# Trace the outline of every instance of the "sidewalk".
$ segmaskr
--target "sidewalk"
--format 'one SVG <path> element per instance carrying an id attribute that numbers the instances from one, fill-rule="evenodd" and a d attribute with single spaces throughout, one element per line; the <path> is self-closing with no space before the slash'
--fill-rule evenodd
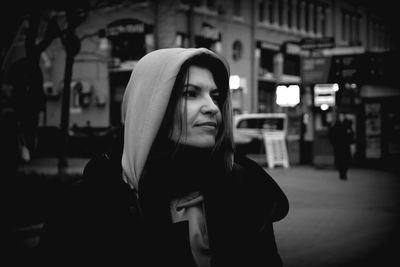
<path id="1" fill-rule="evenodd" d="M 278 169 L 267 170 L 277 181 L 289 198 L 290 208 L 288 216 L 274 225 L 279 250 L 286 267 L 369 266 L 400 266 L 400 262 L 397 256 L 400 248 L 399 220 L 400 202 L 400 178 L 391 172 L 369 169 L 350 169 L 348 175 L 349 179 L 345 181 L 339 179 L 337 171 L 333 169 L 316 169 L 312 167 L 299 166 L 286 169 Z"/>
<path id="2" fill-rule="evenodd" d="M 339 180 L 337 171 L 333 169 L 318 169 L 312 166 L 291 166 L 287 169 L 280 167 L 266 170 L 276 181 L 287 195 L 290 203 L 290 208 L 288 216 L 274 224 L 277 245 L 285 267 L 319 267 L 338 266 L 343 267 L 358 266 L 400 266 L 397 256 L 400 246 L 399 222 L 400 200 L 400 177 L 388 171 L 371 169 L 351 168 L 348 174 L 349 179 L 345 181 Z M 57 167 L 57 159 L 39 159 L 28 164 L 21 165 L 20 174 L 26 175 L 26 179 L 22 179 L 17 192 L 13 192 L 12 209 L 18 220 L 19 226 L 13 231 L 16 247 L 22 251 L 33 251 L 38 244 L 42 223 L 41 219 L 54 196 L 54 188 L 63 184 L 58 182 Z M 80 176 L 88 159 L 84 158 L 69 159 L 68 176 L 72 179 Z M 392 259 L 399 265 L 389 264 Z"/>
<path id="3" fill-rule="evenodd" d="M 53 176 L 58 175 L 58 158 L 38 158 L 33 160 L 30 162 L 21 164 L 19 167 L 19 172 L 25 174 L 31 174 L 35 173 L 40 175 Z M 67 158 L 68 165 L 65 170 L 67 174 L 72 175 L 81 175 L 86 164 L 90 159 L 86 158 Z"/>

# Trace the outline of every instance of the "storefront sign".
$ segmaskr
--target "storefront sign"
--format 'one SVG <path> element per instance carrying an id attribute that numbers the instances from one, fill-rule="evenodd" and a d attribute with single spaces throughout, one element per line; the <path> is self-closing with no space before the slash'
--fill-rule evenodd
<path id="1" fill-rule="evenodd" d="M 328 81 L 329 74 L 331 62 L 331 57 L 302 57 L 301 60 L 301 79 L 304 85 L 305 84 L 327 83 Z"/>
<path id="2" fill-rule="evenodd" d="M 338 90 L 338 85 L 336 84 L 316 84 L 314 87 L 314 105 L 318 107 L 322 105 L 333 106 L 335 105 L 335 95 Z"/>
<path id="3" fill-rule="evenodd" d="M 141 21 L 134 19 L 121 19 L 113 22 L 108 25 L 107 30 L 107 37 L 111 37 L 116 36 L 123 34 L 144 34 L 150 30 L 148 25 Z"/>
<path id="4" fill-rule="evenodd" d="M 318 49 L 333 48 L 335 44 L 335 41 L 333 37 L 322 37 L 320 38 L 304 38 L 300 41 L 300 45 L 302 49 L 309 50 Z"/>
<path id="5" fill-rule="evenodd" d="M 345 82 L 343 81 L 350 82 L 357 82 L 359 79 L 360 73 L 362 66 L 363 55 L 341 55 L 339 56 L 333 56 L 332 61 L 331 74 L 329 78 L 332 82 L 340 81 Z"/>
<path id="6" fill-rule="evenodd" d="M 152 29 L 151 25 L 149 25 L 141 21 L 134 19 L 127 18 L 125 19 L 120 19 L 112 22 L 107 26 L 106 33 L 107 38 L 110 40 L 112 49 L 111 53 L 112 59 L 112 68 L 120 68 L 120 65 L 124 62 L 130 61 L 135 61 L 139 59 L 146 54 L 147 50 L 146 43 L 147 35 L 151 34 Z"/>
<path id="7" fill-rule="evenodd" d="M 282 107 L 293 107 L 300 103 L 300 89 L 298 85 L 288 85 L 290 86 L 282 85 L 278 85 L 276 89 L 276 104 Z"/>

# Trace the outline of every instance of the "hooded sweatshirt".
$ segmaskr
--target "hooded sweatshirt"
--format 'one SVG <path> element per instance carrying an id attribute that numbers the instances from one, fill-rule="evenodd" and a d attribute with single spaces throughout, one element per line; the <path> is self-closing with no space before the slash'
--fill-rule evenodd
<path id="1" fill-rule="evenodd" d="M 144 56 L 135 66 L 126 89 L 122 105 L 122 113 L 125 126 L 123 155 L 122 156 L 123 178 L 139 196 L 139 182 L 148 159 L 149 153 L 165 114 L 175 80 L 182 64 L 188 59 L 201 53 L 210 54 L 218 58 L 227 66 L 224 61 L 211 51 L 203 48 L 194 49 L 171 48 L 157 50 Z M 189 238 L 193 256 L 197 266 L 204 267 L 210 266 L 210 256 L 203 198 L 199 192 L 193 191 L 182 197 L 172 199 L 170 205 L 171 218 L 172 224 L 187 220 L 189 227 Z M 168 178 L 162 175 L 161 179 Z M 157 166 L 163 165 L 161 161 Z M 189 157 L 196 155 L 192 153 Z"/>
<path id="2" fill-rule="evenodd" d="M 122 163 L 124 180 L 137 192 L 139 184 L 139 180 L 146 162 L 151 147 L 155 139 L 165 113 L 176 77 L 182 64 L 188 59 L 198 54 L 205 53 L 210 54 L 218 58 L 220 58 L 209 50 L 204 48 L 169 48 L 154 51 L 144 56 L 136 65 L 132 73 L 126 89 L 122 104 L 122 115 L 125 127 Z"/>

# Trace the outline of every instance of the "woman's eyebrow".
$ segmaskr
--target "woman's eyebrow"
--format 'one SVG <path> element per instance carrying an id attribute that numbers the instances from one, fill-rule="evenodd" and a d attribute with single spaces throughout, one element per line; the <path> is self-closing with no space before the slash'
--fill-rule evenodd
<path id="1" fill-rule="evenodd" d="M 200 86 L 193 84 L 187 83 L 189 84 L 185 84 L 184 87 L 186 89 L 190 89 L 198 91 L 202 91 L 202 90 L 201 86 Z"/>
<path id="2" fill-rule="evenodd" d="M 185 87 L 194 87 L 196 89 L 201 89 L 201 87 L 197 85 L 189 83 L 188 83 L 183 86 Z"/>
<path id="3" fill-rule="evenodd" d="M 184 85 L 184 88 L 193 87 L 193 89 L 198 90 L 202 90 L 202 87 L 198 85 L 189 83 L 188 83 Z M 209 91 L 219 91 L 219 88 L 213 88 Z"/>

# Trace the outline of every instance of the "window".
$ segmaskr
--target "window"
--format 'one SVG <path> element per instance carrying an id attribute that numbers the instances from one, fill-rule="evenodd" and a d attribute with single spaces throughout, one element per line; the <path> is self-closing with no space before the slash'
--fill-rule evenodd
<path id="1" fill-rule="evenodd" d="M 265 20 L 265 2 L 261 0 L 259 3 L 258 9 L 259 13 L 258 16 L 259 22 L 264 22 Z"/>
<path id="2" fill-rule="evenodd" d="M 346 15 L 345 11 L 342 11 L 341 18 L 341 22 L 342 40 L 347 40 L 347 26 L 346 19 L 347 13 Z"/>
<path id="3" fill-rule="evenodd" d="M 319 24 L 319 16 L 318 11 L 320 7 L 316 6 L 315 5 L 312 11 L 313 19 L 313 26 L 312 31 L 315 33 L 317 33 Z"/>
<path id="4" fill-rule="evenodd" d="M 283 73 L 285 74 L 299 76 L 300 74 L 300 57 L 299 55 L 285 54 L 284 57 L 284 66 Z"/>
<path id="5" fill-rule="evenodd" d="M 283 1 L 278 1 L 278 20 L 280 26 L 281 24 L 281 27 L 284 23 L 284 14 Z"/>
<path id="6" fill-rule="evenodd" d="M 263 73 L 266 72 L 273 72 L 273 65 L 274 67 L 273 59 L 276 52 L 273 50 L 269 49 L 261 48 L 260 61 L 260 68 Z"/>
<path id="7" fill-rule="evenodd" d="M 327 8 L 325 7 L 323 7 L 321 12 L 320 25 L 321 32 L 322 36 L 326 36 L 327 32 L 325 31 L 327 31 L 326 26 L 327 28 L 327 17 L 326 19 Z"/>
<path id="8" fill-rule="evenodd" d="M 302 11 L 302 6 L 304 6 L 304 2 L 300 1 L 297 3 L 296 12 L 296 16 L 297 20 L 296 25 L 297 23 L 297 29 L 301 30 L 300 29 L 305 25 L 302 25 L 302 14 L 301 9 Z"/>
<path id="9" fill-rule="evenodd" d="M 287 25 L 290 29 L 293 25 L 292 8 L 293 10 L 292 1 L 290 0 L 288 0 L 287 13 Z"/>
<path id="10" fill-rule="evenodd" d="M 236 17 L 240 17 L 242 16 L 241 11 L 242 7 L 241 2 L 241 0 L 234 0 L 233 3 L 233 15 Z"/>
<path id="11" fill-rule="evenodd" d="M 305 8 L 305 23 L 304 28 L 305 26 L 305 31 L 307 31 L 307 33 L 310 29 L 310 18 L 309 20 L 310 16 L 311 16 L 310 11 L 309 5 L 306 5 Z"/>
<path id="12" fill-rule="evenodd" d="M 248 118 L 246 119 L 242 119 L 238 124 L 237 128 L 246 129 L 255 129 L 274 130 L 283 130 L 283 126 L 284 120 L 280 118 Z"/>
<path id="13" fill-rule="evenodd" d="M 276 101 L 275 86 L 275 82 L 262 81 L 258 81 L 258 112 L 273 112 L 275 111 Z"/>
<path id="14" fill-rule="evenodd" d="M 269 23 L 272 24 L 275 22 L 275 12 L 274 14 L 275 6 L 275 0 L 270 0 L 268 3 L 269 7 L 268 5 L 269 21 Z"/>
<path id="15" fill-rule="evenodd" d="M 241 59 L 242 56 L 243 46 L 240 40 L 236 40 L 233 44 L 232 50 L 233 55 L 232 55 L 234 60 L 236 61 Z"/>

